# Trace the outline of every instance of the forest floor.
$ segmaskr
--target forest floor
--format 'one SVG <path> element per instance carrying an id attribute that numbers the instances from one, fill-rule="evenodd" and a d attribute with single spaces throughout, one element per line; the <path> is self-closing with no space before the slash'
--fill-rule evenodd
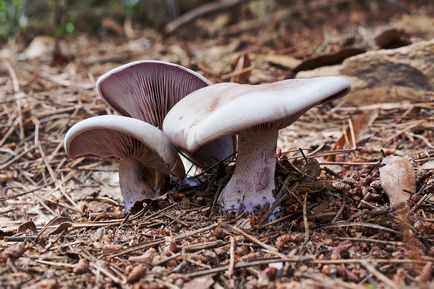
<path id="1" fill-rule="evenodd" d="M 0 288 L 87 288 L 102 287 L 165 288 L 387 288 L 433 288 L 434 236 L 434 101 L 397 102 L 356 106 L 337 104 L 313 108 L 280 135 L 275 191 L 281 209 L 272 221 L 266 217 L 267 211 L 251 216 L 245 214 L 225 215 L 218 212 L 215 200 L 233 170 L 234 162 L 227 162 L 200 175 L 198 187 L 181 187 L 175 183 L 160 200 L 143 204 L 143 209 L 125 216 L 117 181 L 117 162 L 85 159 L 69 160 L 64 152 L 63 137 L 72 125 L 87 117 L 114 113 L 95 91 L 95 78 L 122 63 L 140 59 L 157 59 L 175 62 L 199 71 L 214 82 L 228 81 L 259 83 L 281 80 L 295 75 L 287 62 L 293 58 L 302 59 L 339 49 L 339 43 L 354 36 L 354 30 L 339 31 L 339 19 L 327 28 L 334 33 L 325 33 L 324 28 L 311 31 L 309 39 L 304 36 L 307 30 L 287 36 L 283 44 L 275 34 L 256 37 L 254 30 L 262 25 L 251 20 L 229 25 L 225 14 L 198 23 L 206 28 L 223 25 L 225 33 L 203 39 L 164 37 L 147 29 L 130 38 L 116 34 L 123 26 L 111 28 L 113 35 L 101 37 L 83 35 L 57 40 L 43 38 L 34 58 L 28 47 L 17 39 L 1 47 L 0 102 Z M 414 175 L 416 189 L 404 200 L 391 205 L 379 172 L 386 155 L 404 155 L 411 164 L 410 175 Z M 363 11 L 353 11 L 352 18 L 364 19 Z M 271 53 L 292 58 L 266 58 Z M 382 21 L 368 21 L 374 28 Z"/>

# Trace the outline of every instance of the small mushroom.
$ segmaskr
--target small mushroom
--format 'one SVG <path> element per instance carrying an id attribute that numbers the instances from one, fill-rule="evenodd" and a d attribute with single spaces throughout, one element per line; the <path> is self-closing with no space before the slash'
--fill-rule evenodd
<path id="1" fill-rule="evenodd" d="M 111 70 L 101 76 L 97 82 L 97 91 L 107 102 L 115 110 L 123 115 L 142 120 L 161 129 L 165 117 L 168 111 L 181 99 L 195 90 L 208 86 L 212 83 L 201 75 L 189 69 L 179 65 L 162 61 L 148 60 L 142 60 L 129 63 Z M 234 153 L 234 140 L 229 135 L 215 140 L 201 147 L 193 154 L 188 154 L 189 158 L 197 165 L 206 168 L 226 158 Z"/>
<path id="2" fill-rule="evenodd" d="M 193 151 L 205 144 L 223 136 L 238 134 L 238 152 L 236 165 L 233 175 L 219 197 L 219 203 L 224 210 L 239 210 L 252 212 L 254 208 L 263 206 L 267 203 L 274 203 L 273 191 L 275 187 L 274 178 L 276 162 L 275 154 L 277 142 L 278 130 L 289 125 L 310 108 L 318 104 L 332 100 L 346 94 L 350 88 L 349 82 L 339 77 L 320 77 L 308 79 L 295 79 L 285 80 L 269 84 L 255 85 L 224 83 L 209 86 L 196 91 L 187 96 L 175 105 L 165 118 L 163 126 L 163 130 L 174 144 L 188 151 Z"/>
<path id="3" fill-rule="evenodd" d="M 127 117 L 115 115 L 106 115 L 93 117 L 80 121 L 69 129 L 64 139 L 67 155 L 72 159 L 83 157 L 116 158 L 120 160 L 119 167 L 119 182 L 124 201 L 125 209 L 128 213 L 137 201 L 157 198 L 161 192 L 162 183 L 165 175 L 171 174 L 179 178 L 184 178 L 184 168 L 175 147 L 161 130 L 143 121 Z"/>

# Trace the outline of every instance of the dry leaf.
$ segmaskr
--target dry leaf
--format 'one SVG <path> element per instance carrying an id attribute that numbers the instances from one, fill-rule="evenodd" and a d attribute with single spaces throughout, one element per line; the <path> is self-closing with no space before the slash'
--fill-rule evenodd
<path id="1" fill-rule="evenodd" d="M 29 221 L 24 223 L 18 226 L 18 232 L 23 233 L 27 231 L 28 230 L 32 231 L 35 235 L 36 234 L 38 233 L 37 228 L 34 222 L 33 221 Z"/>
<path id="2" fill-rule="evenodd" d="M 137 256 L 132 256 L 127 259 L 131 262 L 137 262 L 145 264 L 151 264 L 152 262 L 152 261 L 156 255 L 157 252 L 156 252 L 155 248 L 152 247 L 146 251 L 143 255 Z"/>
<path id="3" fill-rule="evenodd" d="M 288 242 L 296 243 L 300 242 L 304 240 L 304 234 L 298 233 L 292 233 L 292 232 L 280 236 L 276 239 L 275 244 L 275 245 L 279 250 L 283 248 Z"/>
<path id="4" fill-rule="evenodd" d="M 55 41 L 56 40 L 51 37 L 47 36 L 36 36 L 25 50 L 23 54 L 26 59 L 35 59 L 37 58 L 46 59 L 51 57 L 55 49 Z"/>
<path id="5" fill-rule="evenodd" d="M 71 226 L 72 226 L 72 221 L 70 218 L 64 217 L 55 217 L 45 225 L 43 229 L 40 231 L 36 237 L 36 239 L 40 239 L 42 236 L 59 234 Z M 56 226 L 54 225 L 59 225 L 49 234 L 45 232 L 52 226 Z"/>
<path id="6" fill-rule="evenodd" d="M 127 282 L 129 283 L 133 283 L 139 280 L 144 276 L 147 271 L 147 269 L 146 267 L 142 265 L 137 265 L 139 266 L 134 267 L 127 277 Z"/>
<path id="7" fill-rule="evenodd" d="M 304 60 L 296 67 L 292 70 L 295 72 L 306 70 L 312 70 L 319 67 L 329 66 L 339 64 L 345 59 L 355 55 L 360 54 L 366 51 L 364 48 L 358 47 L 344 47 L 340 49 L 342 50 L 322 54 L 311 57 Z"/>
<path id="8" fill-rule="evenodd" d="M 424 170 L 429 170 L 434 169 L 434 159 L 433 161 L 429 161 L 423 164 L 420 168 Z"/>
<path id="9" fill-rule="evenodd" d="M 249 55 L 246 53 L 241 53 L 234 62 L 232 66 L 232 70 L 233 72 L 229 75 L 227 76 L 230 76 L 230 80 L 231 82 L 242 83 L 246 83 L 248 80 L 250 76 L 252 67 L 251 66 L 251 61 Z"/>
<path id="10" fill-rule="evenodd" d="M 73 224 L 69 222 L 65 222 L 58 225 L 57 228 L 56 228 L 47 235 L 57 235 L 62 233 L 68 229 L 68 228 L 72 227 Z"/>
<path id="11" fill-rule="evenodd" d="M 269 55 L 264 55 L 259 57 L 259 59 L 269 63 L 273 65 L 275 65 L 286 68 L 287 69 L 292 70 L 299 65 L 302 61 L 296 58 L 287 55 L 267 54 Z"/>
<path id="12" fill-rule="evenodd" d="M 89 261 L 85 259 L 80 259 L 78 263 L 74 266 L 73 271 L 74 274 L 83 274 L 88 272 L 89 270 Z"/>
<path id="13" fill-rule="evenodd" d="M 416 182 L 414 169 L 409 161 L 403 157 L 397 156 L 387 156 L 382 162 L 383 165 L 380 169 L 380 180 L 383 188 L 389 198 L 391 206 L 395 206 L 398 204 L 407 202 L 410 196 L 410 193 L 415 193 L 416 189 Z"/>

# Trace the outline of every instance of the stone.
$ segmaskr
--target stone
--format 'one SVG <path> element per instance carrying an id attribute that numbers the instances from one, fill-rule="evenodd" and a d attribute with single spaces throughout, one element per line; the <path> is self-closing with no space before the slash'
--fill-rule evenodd
<path id="1" fill-rule="evenodd" d="M 322 67 L 314 70 L 299 72 L 296 77 L 301 78 L 330 75 L 339 75 L 348 79 L 352 84 L 352 91 L 345 98 L 351 105 L 360 105 L 373 104 L 383 102 L 395 102 L 407 100 L 407 101 L 418 102 L 428 101 L 432 98 L 434 85 L 434 40 L 420 42 L 407 46 L 395 49 L 381 50 L 374 50 L 348 58 L 340 65 Z"/>
<path id="2" fill-rule="evenodd" d="M 55 50 L 55 39 L 49 36 L 36 36 L 29 45 L 24 51 L 22 56 L 19 58 L 23 58 L 27 60 L 35 59 L 50 60 L 51 60 L 53 54 Z"/>

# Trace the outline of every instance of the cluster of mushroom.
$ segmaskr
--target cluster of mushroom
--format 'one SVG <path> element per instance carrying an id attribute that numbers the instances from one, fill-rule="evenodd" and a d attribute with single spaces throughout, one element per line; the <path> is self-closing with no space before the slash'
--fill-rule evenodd
<path id="1" fill-rule="evenodd" d="M 109 71 L 97 80 L 97 91 L 120 115 L 106 115 L 86 119 L 74 125 L 65 135 L 65 148 L 70 158 L 89 156 L 105 158 L 109 157 L 120 159 L 119 171 L 120 185 L 126 211 L 130 211 L 135 202 L 158 197 L 162 190 L 169 174 L 181 179 L 185 177 L 184 167 L 177 150 L 181 151 L 197 166 L 207 168 L 233 155 L 237 146 L 237 160 L 233 175 L 219 197 L 219 203 L 223 211 L 238 210 L 252 212 L 254 208 L 273 203 L 274 177 L 276 161 L 275 155 L 278 130 L 293 123 L 299 116 L 312 107 L 345 95 L 350 89 L 349 82 L 339 77 L 322 77 L 307 79 L 288 79 L 269 84 L 253 85 L 230 83 L 213 84 L 201 75 L 182 66 L 160 61 L 137 61 Z"/>

